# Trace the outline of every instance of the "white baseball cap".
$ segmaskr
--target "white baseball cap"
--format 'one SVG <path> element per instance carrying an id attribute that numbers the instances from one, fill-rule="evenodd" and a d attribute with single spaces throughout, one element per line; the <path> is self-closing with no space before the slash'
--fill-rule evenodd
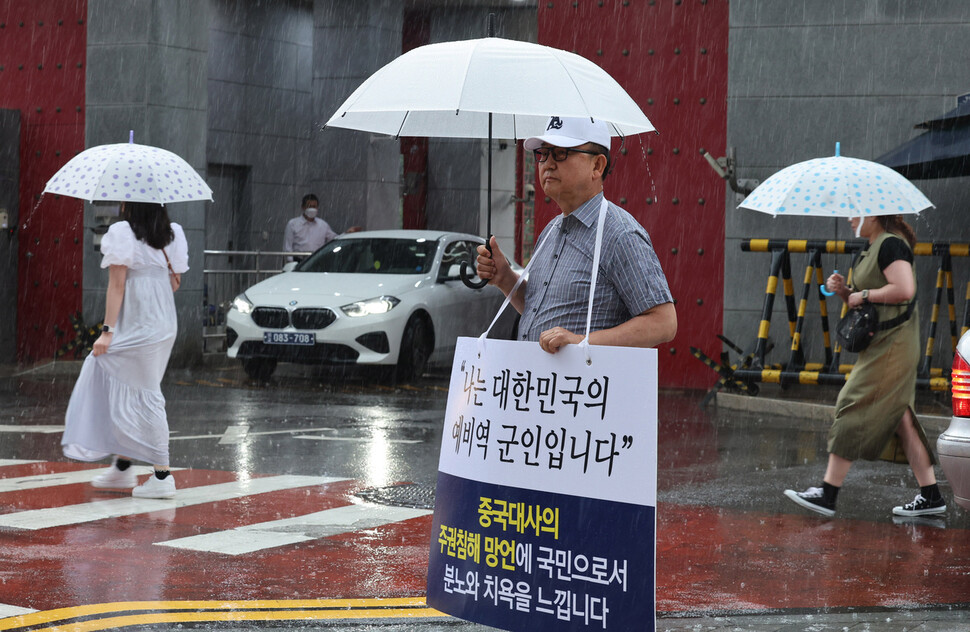
<path id="1" fill-rule="evenodd" d="M 546 127 L 546 134 L 528 138 L 524 143 L 524 148 L 530 151 L 538 148 L 544 143 L 558 147 L 572 148 L 590 142 L 598 144 L 609 150 L 611 138 L 607 123 L 586 117 L 575 118 L 552 116 Z"/>

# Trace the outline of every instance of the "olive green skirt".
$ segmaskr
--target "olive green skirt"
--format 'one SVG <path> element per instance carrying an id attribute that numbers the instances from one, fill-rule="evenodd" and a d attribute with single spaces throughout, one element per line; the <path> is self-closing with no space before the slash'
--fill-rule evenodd
<path id="1" fill-rule="evenodd" d="M 917 371 L 920 358 L 918 313 L 914 311 L 912 317 L 906 322 L 892 329 L 877 333 L 869 347 L 862 351 L 837 399 L 834 422 L 829 432 L 828 451 L 850 461 L 882 459 L 902 463 L 908 462 L 894 432 L 908 407 L 912 412 L 917 431 L 928 452 L 932 463 L 936 461 L 925 434 L 915 414 L 915 398 Z"/>

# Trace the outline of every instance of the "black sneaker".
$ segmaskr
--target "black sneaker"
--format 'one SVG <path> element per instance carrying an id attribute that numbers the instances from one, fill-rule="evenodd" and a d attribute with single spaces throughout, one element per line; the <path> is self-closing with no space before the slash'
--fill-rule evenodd
<path id="1" fill-rule="evenodd" d="M 803 492 L 797 492 L 793 490 L 785 490 L 784 494 L 791 500 L 804 508 L 828 517 L 833 517 L 835 514 L 835 503 L 827 502 L 824 497 L 822 488 L 818 487 L 811 487 Z"/>
<path id="2" fill-rule="evenodd" d="M 928 500 L 921 495 L 923 494 L 917 494 L 913 501 L 902 506 L 897 506 L 893 508 L 893 514 L 900 516 L 920 516 L 936 514 L 941 514 L 946 512 L 946 503 L 942 496 L 933 501 Z"/>

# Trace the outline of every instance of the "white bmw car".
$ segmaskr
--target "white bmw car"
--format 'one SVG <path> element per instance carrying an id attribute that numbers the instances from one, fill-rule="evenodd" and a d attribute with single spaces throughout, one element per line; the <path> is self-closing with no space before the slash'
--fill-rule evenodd
<path id="1" fill-rule="evenodd" d="M 250 378 L 268 380 L 279 362 L 384 365 L 394 366 L 401 380 L 420 375 L 428 365 L 445 365 L 451 361 L 458 336 L 478 336 L 486 329 L 504 300 L 503 292 L 492 286 L 472 290 L 459 279 L 460 264 L 469 263 L 468 275 L 473 275 L 477 246 L 485 242 L 475 235 L 425 230 L 392 230 L 349 233 L 325 245 L 290 270 L 254 285 L 235 298 L 227 317 L 228 357 L 240 359 Z M 511 333 L 515 310 L 509 307 L 491 336 L 506 337 Z"/>

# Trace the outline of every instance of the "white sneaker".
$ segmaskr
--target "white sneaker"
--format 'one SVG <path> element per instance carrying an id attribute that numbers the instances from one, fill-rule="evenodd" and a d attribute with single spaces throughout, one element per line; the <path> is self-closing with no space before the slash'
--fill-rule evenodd
<path id="1" fill-rule="evenodd" d="M 91 485 L 96 488 L 129 489 L 137 486 L 137 477 L 132 466 L 123 471 L 119 470 L 113 463 L 112 466 L 104 470 L 91 480 Z"/>
<path id="2" fill-rule="evenodd" d="M 132 489 L 132 497 L 143 498 L 168 499 L 174 498 L 176 492 L 176 488 L 173 477 L 171 474 L 163 480 L 158 479 L 153 473 L 144 483 Z"/>

